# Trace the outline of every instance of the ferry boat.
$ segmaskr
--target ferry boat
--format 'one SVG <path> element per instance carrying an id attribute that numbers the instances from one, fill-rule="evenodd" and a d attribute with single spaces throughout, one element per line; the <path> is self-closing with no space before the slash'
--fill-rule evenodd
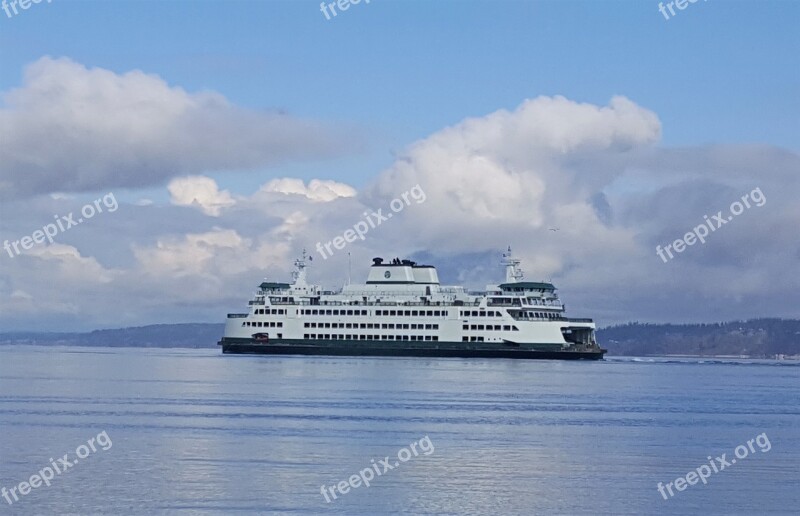
<path id="1" fill-rule="evenodd" d="M 459 286 L 441 286 L 435 266 L 416 264 L 410 260 L 374 258 L 366 282 L 362 284 L 348 284 L 338 291 L 324 291 L 318 286 L 307 283 L 306 273 L 310 260 L 305 251 L 294 263 L 291 283 L 265 281 L 260 284 L 247 312 L 228 314 L 224 335 L 219 343 L 224 354 L 280 354 L 303 355 L 451 357 L 517 358 L 522 359 L 602 359 L 606 351 L 597 345 L 593 319 L 568 318 L 552 283 L 524 281 L 519 259 L 513 258 L 510 246 L 501 261 L 506 270 L 505 283 L 487 286 L 483 292 L 470 292 Z"/>

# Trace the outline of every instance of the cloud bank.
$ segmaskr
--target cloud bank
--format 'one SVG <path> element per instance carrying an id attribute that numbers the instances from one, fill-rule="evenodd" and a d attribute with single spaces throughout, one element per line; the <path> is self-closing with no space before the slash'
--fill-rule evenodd
<path id="1" fill-rule="evenodd" d="M 79 192 L 122 187 L 133 188 L 160 185 L 172 177 L 233 169 L 244 169 L 274 165 L 290 160 L 320 159 L 342 152 L 351 145 L 324 124 L 274 112 L 247 111 L 232 104 L 220 94 L 212 92 L 191 93 L 168 84 L 157 76 L 136 70 L 121 74 L 98 68 L 90 69 L 67 58 L 44 57 L 26 67 L 22 86 L 3 94 L 0 109 L 0 198 L 27 196 L 54 191 Z"/>
<path id="2" fill-rule="evenodd" d="M 627 321 L 715 321 L 760 316 L 795 316 L 800 297 L 800 246 L 795 235 L 800 218 L 800 156 L 783 149 L 760 145 L 724 145 L 682 148 L 660 148 L 661 125 L 657 114 L 624 97 L 615 97 L 604 107 L 557 97 L 539 97 L 522 102 L 518 108 L 466 119 L 414 143 L 362 191 L 331 179 L 268 178 L 250 195 L 234 196 L 225 189 L 224 176 L 209 177 L 176 158 L 183 175 L 169 175 L 169 202 L 135 202 L 64 234 L 58 244 L 14 258 L 0 255 L 0 325 L 21 328 L 39 327 L 43 317 L 50 329 L 106 327 L 162 322 L 222 321 L 225 313 L 242 309 L 255 286 L 264 278 L 288 280 L 291 261 L 304 247 L 313 253 L 317 242 L 327 242 L 363 218 L 363 213 L 388 207 L 390 201 L 419 183 L 427 201 L 414 204 L 328 260 L 316 255 L 309 279 L 330 288 L 345 282 L 350 252 L 355 282 L 365 275 L 372 256 L 408 256 L 438 265 L 443 279 L 477 288 L 503 279 L 498 263 L 500 249 L 512 244 L 531 280 L 552 280 L 561 289 L 571 315 L 595 317 L 601 325 Z M 11 190 L 33 192 L 67 191 L 46 167 L 60 158 L 72 163 L 72 181 L 126 182 L 117 157 L 85 176 L 82 162 L 71 146 L 44 150 L 35 184 L 5 176 Z M 43 196 L 0 204 L 0 230 L 4 239 L 28 233 L 57 213 L 64 213 L 85 202 L 80 196 Z M 655 254 L 656 247 L 673 241 L 758 186 L 765 195 L 766 205 L 750 210 L 666 264 Z M 98 72 L 109 84 L 87 96 L 107 105 L 120 97 L 112 93 L 137 80 L 173 99 L 168 106 L 207 104 L 139 72 L 123 76 Z M 143 143 L 158 120 L 168 125 L 184 120 L 183 115 L 153 114 L 124 129 L 115 116 L 107 123 L 142 136 L 127 156 L 152 158 L 153 147 Z M 40 99 L 46 112 L 71 112 L 74 93 L 55 101 Z M 104 133 L 76 136 L 90 150 L 111 143 Z M 35 98 L 36 84 L 47 90 L 47 80 L 29 77 L 23 97 Z M 72 62 L 37 62 L 40 69 L 77 67 Z M 83 91 L 87 85 L 69 85 L 67 91 Z M 222 150 L 206 159 L 225 161 Z M 77 77 L 95 74 L 79 67 Z M 35 101 L 25 112 L 38 111 Z M 131 122 L 137 114 L 123 111 Z"/>

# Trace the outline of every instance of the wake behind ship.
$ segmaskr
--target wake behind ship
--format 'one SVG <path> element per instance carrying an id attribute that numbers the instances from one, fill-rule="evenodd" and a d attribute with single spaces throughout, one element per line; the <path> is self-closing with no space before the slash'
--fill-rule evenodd
<path id="1" fill-rule="evenodd" d="M 519 260 L 512 257 L 510 247 L 502 263 L 506 268 L 506 281 L 500 285 L 488 286 L 485 292 L 468 292 L 461 286 L 441 286 L 435 267 L 397 258 L 386 263 L 382 258 L 374 258 L 366 283 L 348 285 L 337 292 L 325 291 L 306 282 L 307 254 L 294 262 L 293 283 L 262 282 L 247 313 L 228 314 L 224 336 L 219 343 L 226 354 L 275 354 L 365 356 L 466 357 L 539 359 L 602 359 L 605 352 L 596 342 L 594 322 L 590 319 L 569 319 L 552 283 L 524 282 Z"/>

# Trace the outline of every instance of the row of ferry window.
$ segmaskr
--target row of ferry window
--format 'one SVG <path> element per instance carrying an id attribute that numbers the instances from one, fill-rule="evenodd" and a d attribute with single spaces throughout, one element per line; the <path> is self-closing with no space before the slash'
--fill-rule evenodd
<path id="1" fill-rule="evenodd" d="M 529 318 L 551 318 L 553 319 L 561 317 L 559 314 L 551 312 L 523 312 L 523 316 Z"/>
<path id="2" fill-rule="evenodd" d="M 378 316 L 430 316 L 439 317 L 447 315 L 447 311 L 441 310 L 375 310 L 375 315 Z"/>
<path id="3" fill-rule="evenodd" d="M 462 327 L 463 330 L 478 330 L 501 331 L 519 331 L 516 326 L 504 325 L 501 328 L 501 325 L 478 325 L 474 324 L 470 325 L 464 324 Z"/>
<path id="4" fill-rule="evenodd" d="M 400 329 L 423 330 L 439 330 L 439 324 L 423 324 L 377 323 L 326 323 L 306 322 L 303 327 L 310 328 L 335 328 L 358 329 Z"/>
<path id="5" fill-rule="evenodd" d="M 252 327 L 283 327 L 283 322 L 268 321 L 270 322 L 262 321 L 247 321 L 242 323 L 243 326 Z"/>
<path id="6" fill-rule="evenodd" d="M 491 310 L 487 311 L 477 311 L 462 310 L 460 313 L 460 317 L 502 317 L 503 314 L 500 312 Z"/>
<path id="7" fill-rule="evenodd" d="M 469 337 L 465 336 L 461 338 L 463 342 L 484 342 L 484 337 L 480 336 L 471 336 Z"/>
<path id="8" fill-rule="evenodd" d="M 363 310 L 357 309 L 358 310 L 348 309 L 349 310 L 341 309 L 301 309 L 300 311 L 302 315 L 354 315 L 358 316 L 361 315 L 365 316 L 368 315 L 367 310 Z"/>
<path id="9" fill-rule="evenodd" d="M 257 309 L 256 312 L 257 315 L 284 315 L 286 314 L 286 310 L 284 309 Z"/>
<path id="10" fill-rule="evenodd" d="M 401 341 L 439 341 L 438 336 L 404 335 L 356 335 L 318 334 L 304 334 L 304 339 L 319 339 L 342 340 L 380 340 Z"/>

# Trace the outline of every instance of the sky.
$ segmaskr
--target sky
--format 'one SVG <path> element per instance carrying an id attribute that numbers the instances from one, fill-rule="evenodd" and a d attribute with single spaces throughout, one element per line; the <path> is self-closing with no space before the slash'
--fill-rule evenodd
<path id="1" fill-rule="evenodd" d="M 407 257 L 437 265 L 445 282 L 477 288 L 503 280 L 499 253 L 510 244 L 522 260 L 527 279 L 554 281 L 572 317 L 594 317 L 600 326 L 629 322 L 711 322 L 763 317 L 798 317 L 800 190 L 800 2 L 699 0 L 662 15 L 657 1 L 468 1 L 366 0 L 328 17 L 313 1 L 135 1 L 43 0 L 26 8 L 0 4 L 0 241 L 0 330 L 74 331 L 173 322 L 222 322 L 226 313 L 240 311 L 261 279 L 288 280 L 292 261 L 306 247 L 315 259 L 308 279 L 332 288 L 347 280 L 349 252 L 354 282 L 365 277 L 372 256 Z M 320 247 L 379 211 L 393 215 L 352 243 L 325 256 Z M 392 213 L 391 202 L 405 195 L 404 208 Z"/>

